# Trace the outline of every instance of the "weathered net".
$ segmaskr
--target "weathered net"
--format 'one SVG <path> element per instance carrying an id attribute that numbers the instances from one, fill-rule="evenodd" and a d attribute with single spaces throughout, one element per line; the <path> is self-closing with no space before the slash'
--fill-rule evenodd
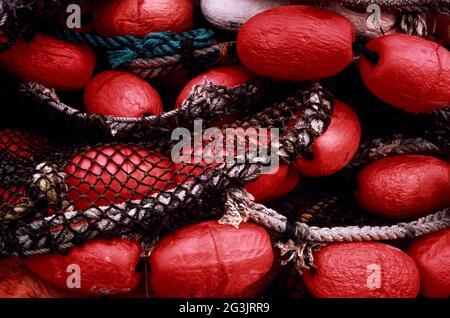
<path id="1" fill-rule="evenodd" d="M 314 218 L 320 226 L 369 224 L 374 225 L 387 225 L 386 220 L 379 220 L 361 213 L 352 201 L 350 174 L 345 172 L 326 180 L 310 180 L 303 183 L 302 196 L 292 195 L 275 204 L 274 208 L 288 215 L 290 205 L 303 214 L 294 217 L 294 228 L 289 229 L 288 220 L 273 210 L 252 202 L 242 189 L 246 182 L 255 178 L 261 173 L 264 162 L 253 162 L 248 158 L 220 164 L 185 163 L 181 166 L 169 160 L 175 141 L 169 137 L 171 131 L 182 123 L 189 127 L 196 118 L 204 118 L 206 123 L 215 121 L 224 113 L 245 107 L 249 113 L 247 118 L 233 123 L 230 127 L 281 128 L 280 146 L 277 154 L 286 164 L 298 157 L 311 156 L 310 149 L 316 138 L 327 129 L 332 114 L 333 96 L 317 82 L 296 90 L 285 88 L 281 94 L 281 102 L 266 93 L 278 85 L 265 80 L 256 80 L 230 89 L 208 83 L 195 89 L 179 110 L 143 119 L 129 120 L 82 114 L 64 106 L 53 92 L 35 83 L 18 84 L 22 106 L 33 119 L 35 136 L 12 129 L 3 129 L 1 138 L 0 171 L 2 192 L 0 209 L 1 225 L 0 255 L 4 257 L 15 255 L 23 256 L 50 251 L 64 252 L 74 246 L 95 238 L 132 235 L 150 243 L 164 233 L 182 225 L 206 219 L 222 218 L 224 222 L 236 225 L 243 220 L 250 219 L 261 224 L 278 235 L 294 240 L 305 239 L 304 224 Z M 413 147 L 408 148 L 408 139 L 402 138 L 386 149 L 378 146 L 387 144 L 379 140 L 372 141 L 375 145 L 363 144 L 361 152 L 349 166 L 356 166 L 392 153 L 413 152 L 438 152 L 444 149 L 422 139 L 412 139 Z M 448 211 L 443 211 L 423 233 L 448 226 Z M 374 234 L 370 239 L 384 239 L 398 236 L 394 229 L 392 233 Z M 312 244 L 333 240 L 325 240 L 308 232 Z M 405 237 L 416 235 L 418 230 L 403 233 Z M 252 141 L 251 136 L 244 141 L 247 149 Z M 290 130 L 288 125 L 295 119 L 299 119 Z M 348 234 L 351 239 L 364 234 Z M 355 213 L 360 213 L 360 218 L 354 218 Z M 64 126 L 70 122 L 75 126 Z M 313 261 L 307 260 L 305 266 Z"/>

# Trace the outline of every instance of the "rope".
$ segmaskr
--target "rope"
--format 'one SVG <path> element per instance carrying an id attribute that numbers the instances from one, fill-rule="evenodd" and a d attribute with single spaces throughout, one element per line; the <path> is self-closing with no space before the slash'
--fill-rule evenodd
<path id="1" fill-rule="evenodd" d="M 0 26 L 3 26 L 6 22 L 8 17 L 8 13 L 5 11 L 5 7 L 3 1 L 0 1 L 0 17 L 1 15 L 0 22 Z"/>
<path id="2" fill-rule="evenodd" d="M 380 6 L 381 9 L 402 9 L 413 9 L 417 12 L 426 11 L 435 11 L 448 12 L 450 5 L 450 0 L 339 0 L 339 3 L 344 6 L 361 10 L 365 11 L 368 6 L 372 4 L 376 4 Z"/>
<path id="3" fill-rule="evenodd" d="M 181 54 L 176 54 L 170 56 L 160 57 L 149 59 L 138 58 L 123 65 L 124 68 L 143 78 L 155 78 L 164 76 L 170 73 L 183 68 L 183 58 Z M 210 67 L 217 64 L 225 64 L 233 61 L 236 59 L 235 42 L 227 42 L 211 46 L 206 48 L 194 50 L 192 54 L 194 61 L 199 69 Z"/>
<path id="4" fill-rule="evenodd" d="M 449 122 L 450 120 L 450 106 L 447 107 L 443 109 L 437 110 L 432 113 L 432 116 L 437 120 L 443 122 Z"/>
<path id="5" fill-rule="evenodd" d="M 201 28 L 177 34 L 172 32 L 165 32 L 151 33 L 143 38 L 128 35 L 109 37 L 105 37 L 95 34 L 82 33 L 71 30 L 56 31 L 56 35 L 72 42 L 85 43 L 92 47 L 102 49 L 108 51 L 108 57 L 111 64 L 114 68 L 138 58 L 151 58 L 167 56 L 178 54 L 182 51 L 184 41 L 190 40 L 194 49 L 200 49 L 213 45 L 213 31 Z"/>
<path id="6" fill-rule="evenodd" d="M 403 32 L 410 35 L 414 35 L 422 37 L 427 37 L 428 33 L 426 18 L 426 14 L 418 12 L 402 12 L 400 16 L 400 20 L 399 25 Z"/>
<path id="7" fill-rule="evenodd" d="M 234 184 L 253 179 L 261 174 L 262 163 L 258 162 L 254 163 L 246 161 L 224 163 L 211 171 L 188 183 L 150 195 L 143 199 L 125 203 L 87 209 L 79 212 L 72 206 L 59 210 L 64 212 L 47 217 L 40 216 L 31 220 L 26 218 L 17 220 L 12 227 L 8 229 L 9 224 L 0 222 L 0 257 L 8 257 L 14 253 L 25 256 L 27 252 L 32 253 L 49 250 L 63 252 L 68 244 L 76 244 L 99 237 L 110 237 L 138 233 L 142 233 L 158 235 L 161 230 L 168 228 L 174 228 L 191 222 L 213 217 L 220 217 L 223 213 L 223 209 L 215 209 L 211 211 L 204 207 L 206 199 L 222 200 L 221 195 Z M 313 84 L 310 88 L 296 93 L 298 101 L 294 106 L 300 111 L 305 108 L 303 127 L 294 127 L 293 132 L 279 140 L 282 145 L 284 139 L 297 144 L 298 149 L 304 149 L 322 132 L 327 128 L 332 110 L 332 101 L 330 95 L 318 84 Z M 27 188 L 32 188 L 35 197 L 43 198 L 45 202 L 58 201 L 60 189 L 64 189 L 64 180 L 58 172 L 50 163 L 42 162 L 33 168 L 32 178 L 28 181 Z M 219 92 L 219 98 L 211 104 L 211 113 L 223 108 L 221 102 L 229 100 L 234 108 L 244 104 L 258 92 L 258 87 L 249 85 L 248 87 L 240 86 L 228 91 L 235 94 L 229 96 L 223 91 Z M 206 84 L 205 88 L 199 87 L 194 90 L 193 100 L 202 103 L 213 97 L 209 95 L 209 89 L 214 87 Z M 190 115 L 190 108 L 195 107 L 188 99 L 180 109 Z M 312 134 L 306 139 L 300 138 L 296 140 L 293 135 L 297 135 L 296 130 Z M 312 125 L 314 133 L 305 131 L 305 125 Z M 320 118 L 326 122 L 316 125 Z M 320 114 L 328 114 L 327 118 L 323 118 Z M 28 215 L 26 210 L 21 215 Z M 284 152 L 280 146 L 279 152 Z M 193 208 L 198 206 L 203 209 Z"/>
<path id="8" fill-rule="evenodd" d="M 438 152 L 441 150 L 438 146 L 431 142 L 422 138 L 404 138 L 400 136 L 387 140 L 379 138 L 372 140 L 362 144 L 354 158 L 345 168 L 357 168 L 386 157 L 395 155 L 408 154 L 413 154 L 434 152 Z"/>
<path id="9" fill-rule="evenodd" d="M 336 227 L 331 228 L 323 227 L 311 227 L 304 223 L 297 222 L 296 227 L 295 234 L 291 239 L 302 242 L 304 241 L 316 243 L 323 243 L 373 241 L 393 240 L 416 237 L 442 230 L 450 227 L 450 208 L 446 208 L 442 210 L 408 223 L 400 223 L 389 226 L 358 226 Z M 286 235 L 288 221 L 286 217 L 273 210 L 252 201 L 249 195 L 245 190 L 233 189 L 228 198 L 237 209 L 242 214 L 244 219 L 249 219 L 256 223 L 264 226 L 269 230 L 282 237 Z"/>
<path id="10" fill-rule="evenodd" d="M 73 123 L 78 122 L 83 131 L 99 128 L 107 134 L 113 136 L 130 134 L 132 132 L 136 135 L 155 136 L 171 131 L 179 126 L 181 121 L 187 127 L 191 127 L 195 119 L 202 118 L 206 124 L 215 122 L 224 115 L 234 113 L 241 109 L 251 108 L 268 97 L 276 86 L 272 81 L 256 79 L 232 88 L 227 88 L 209 83 L 196 87 L 180 108 L 154 116 L 150 116 L 142 118 L 124 118 L 83 113 L 61 102 L 54 91 L 34 82 L 29 82 L 19 85 L 19 92 L 41 106 L 39 112 L 45 112 L 46 117 L 54 118 L 55 113 L 61 121 Z"/>
<path id="11" fill-rule="evenodd" d="M 283 258 L 282 265 L 293 262 L 300 275 L 304 269 L 315 268 L 313 256 L 314 251 L 327 244 L 341 242 L 385 241 L 417 237 L 439 231 L 450 227 L 450 208 L 447 208 L 414 221 L 406 223 L 400 223 L 389 226 L 352 226 L 327 228 L 329 227 L 311 227 L 304 223 L 296 222 L 294 230 L 288 218 L 265 206 L 254 202 L 250 194 L 241 188 L 234 188 L 227 191 L 226 213 L 219 222 L 223 224 L 227 224 L 238 227 L 241 222 L 249 220 L 264 227 L 282 240 L 275 245 L 280 249 L 280 254 Z M 286 242 L 286 234 L 291 235 Z"/>

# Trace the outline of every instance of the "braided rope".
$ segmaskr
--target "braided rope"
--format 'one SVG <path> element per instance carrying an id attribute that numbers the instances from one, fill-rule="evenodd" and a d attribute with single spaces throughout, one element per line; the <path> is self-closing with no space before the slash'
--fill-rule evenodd
<path id="1" fill-rule="evenodd" d="M 401 29 L 405 33 L 410 35 L 414 35 L 422 37 L 426 37 L 428 34 L 427 24 L 426 20 L 426 16 L 424 13 L 416 12 L 402 12 L 400 17 L 400 21 L 399 25 Z"/>
<path id="2" fill-rule="evenodd" d="M 339 0 L 338 2 L 342 5 L 348 7 L 357 9 L 365 11 L 368 6 L 372 4 L 376 4 L 380 6 L 381 9 L 392 10 L 392 9 L 409 10 L 418 12 L 429 11 L 433 11 L 448 12 L 450 5 L 450 0 Z"/>
<path id="3" fill-rule="evenodd" d="M 292 238 L 298 241 L 305 241 L 319 243 L 350 242 L 355 241 L 373 241 L 394 240 L 408 238 L 412 238 L 428 234 L 450 227 L 450 207 L 437 212 L 407 223 L 400 223 L 389 226 L 358 226 L 336 227 L 331 228 L 323 227 L 311 227 L 303 223 L 297 222 L 295 231 Z M 230 200 L 237 202 L 232 205 L 237 206 L 240 211 L 246 218 L 263 225 L 271 231 L 280 236 L 285 235 L 287 223 L 287 218 L 273 210 L 268 208 L 261 204 L 251 201 L 249 194 L 244 190 L 233 189 L 229 196 Z"/>
<path id="4" fill-rule="evenodd" d="M 271 94 L 274 83 L 268 80 L 256 79 L 232 88 L 223 87 L 207 82 L 203 85 L 196 87 L 180 108 L 154 116 L 139 118 L 126 118 L 84 113 L 61 102 L 54 91 L 34 82 L 28 82 L 19 85 L 19 91 L 25 96 L 31 98 L 41 106 L 40 111 L 56 113 L 59 117 L 72 122 L 78 121 L 84 129 L 99 127 L 107 134 L 113 136 L 130 133 L 132 130 L 134 134 L 144 133 L 148 136 L 158 132 L 162 133 L 169 132 L 178 127 L 180 122 L 188 126 L 192 125 L 195 119 L 202 118 L 206 124 L 214 122 L 221 118 L 224 114 L 231 114 L 243 108 L 250 108 Z"/>
<path id="5" fill-rule="evenodd" d="M 177 34 L 172 32 L 163 32 L 151 33 L 143 38 L 125 35 L 124 36 L 104 37 L 96 34 L 92 34 L 77 32 L 73 30 L 67 30 L 57 31 L 56 35 L 72 42 L 78 42 L 87 44 L 93 47 L 107 50 L 110 63 L 114 68 L 138 58 L 151 58 L 169 56 L 180 53 L 183 41 L 191 41 L 193 48 L 199 49 L 211 46 L 213 43 L 213 31 L 201 28 Z"/>
<path id="6" fill-rule="evenodd" d="M 160 57 L 149 59 L 143 59 L 139 58 L 124 64 L 123 67 L 135 74 L 143 78 L 155 78 L 164 76 L 170 73 L 183 68 L 182 54 L 176 54 L 170 56 Z M 235 60 L 235 42 L 228 42 L 215 45 L 206 48 L 194 50 L 193 53 L 193 58 L 199 65 L 202 68 L 210 67 L 216 64 L 224 64 Z"/>
<path id="7" fill-rule="evenodd" d="M 3 1 L 0 1 L 0 17 L 1 15 L 0 22 L 0 26 L 2 26 L 6 23 L 8 16 L 8 12 L 5 11 L 5 6 Z"/>
<path id="8" fill-rule="evenodd" d="M 304 269 L 315 268 L 313 256 L 313 251 L 327 244 L 341 242 L 385 241 L 417 237 L 436 232 L 450 227 L 450 207 L 408 223 L 400 223 L 389 226 L 358 226 L 336 227 L 331 228 L 310 226 L 304 223 L 298 222 L 292 227 L 286 216 L 279 214 L 275 211 L 261 204 L 254 202 L 250 194 L 241 188 L 234 188 L 227 191 L 226 213 L 219 222 L 223 224 L 227 224 L 238 227 L 240 223 L 249 220 L 264 227 L 275 235 L 283 239 L 288 238 L 287 242 L 279 242 L 275 245 L 280 249 L 281 256 L 286 258 L 281 261 L 283 265 L 293 261 L 300 275 Z"/>
<path id="9" fill-rule="evenodd" d="M 442 122 L 450 122 L 450 106 L 446 107 L 446 108 L 434 111 L 432 114 L 433 117 Z"/>
<path id="10" fill-rule="evenodd" d="M 25 255 L 39 251 L 56 250 L 60 251 L 75 244 L 101 236 L 109 237 L 134 233 L 157 234 L 164 226 L 175 227 L 190 222 L 205 218 L 218 217 L 224 212 L 217 209 L 211 212 L 201 212 L 209 209 L 186 209 L 186 207 L 205 203 L 205 196 L 219 196 L 234 184 L 253 179 L 261 174 L 263 163 L 255 162 L 227 162 L 222 164 L 192 181 L 172 189 L 153 194 L 144 199 L 111 206 L 91 208 L 83 211 L 75 211 L 73 206 L 66 207 L 63 213 L 56 214 L 49 217 L 40 216 L 35 218 L 31 223 L 25 218 L 15 219 L 17 225 L 8 228 L 8 222 L 0 222 L 0 257 L 5 257 L 16 254 Z M 299 111 L 304 107 L 308 110 L 303 115 L 305 119 L 304 126 L 313 122 L 307 118 L 324 118 L 318 114 L 328 114 L 319 128 L 311 128 L 311 135 L 307 140 L 303 138 L 295 139 L 293 135 L 297 135 L 296 128 L 287 136 L 280 139 L 281 146 L 286 139 L 291 143 L 296 142 L 299 149 L 304 149 L 310 145 L 310 141 L 318 137 L 317 131 L 324 132 L 330 121 L 332 100 L 328 98 L 329 94 L 321 93 L 322 87 L 318 84 L 313 84 L 310 89 L 295 93 L 299 101 L 296 105 Z M 59 198 L 60 189 L 64 189 L 64 181 L 50 163 L 43 162 L 38 165 L 37 171 L 30 180 L 28 187 L 35 189 L 34 194 L 48 201 Z M 25 211 L 21 211 L 22 217 L 32 214 L 32 206 L 29 214 Z M 289 150 L 280 148 L 278 152 L 285 152 L 290 157 Z M 47 176 L 44 172 L 52 172 Z M 207 95 L 202 97 L 208 99 Z M 301 131 L 306 127 L 302 126 Z"/>
<path id="11" fill-rule="evenodd" d="M 414 154 L 439 152 L 441 150 L 438 146 L 431 142 L 422 138 L 404 138 L 401 136 L 395 136 L 388 140 L 379 138 L 363 143 L 360 147 L 358 152 L 350 163 L 345 168 L 356 168 L 389 156 L 405 154 Z"/>

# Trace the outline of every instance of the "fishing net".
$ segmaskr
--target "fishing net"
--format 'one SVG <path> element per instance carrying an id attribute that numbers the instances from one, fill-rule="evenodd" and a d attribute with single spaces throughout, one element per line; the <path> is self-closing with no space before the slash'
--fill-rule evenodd
<path id="1" fill-rule="evenodd" d="M 355 175 L 360 168 L 371 162 L 390 155 L 410 153 L 426 153 L 446 158 L 449 147 L 449 108 L 425 115 L 404 113 L 370 98 L 355 74 L 354 65 L 337 77 L 318 83 L 285 83 L 259 78 L 231 88 L 222 87 L 208 82 L 196 87 L 180 108 L 155 116 L 133 119 L 87 114 L 77 108 L 73 98 L 33 82 L 24 82 L 4 73 L 0 76 L 2 104 L 9 105 L 0 119 L 0 259 L 17 255 L 22 257 L 49 252 L 66 253 L 72 248 L 93 239 L 126 236 L 141 240 L 145 256 L 160 237 L 184 225 L 212 219 L 235 226 L 246 220 L 262 225 L 270 232 L 281 252 L 281 259 L 293 261 L 285 267 L 263 297 L 304 297 L 306 292 L 297 272 L 313 266 L 312 252 L 325 244 L 344 241 L 400 240 L 430 233 L 450 226 L 449 208 L 420 219 L 396 224 L 391 220 L 367 214 L 354 201 Z M 245 189 L 245 184 L 259 177 L 270 164 L 259 157 L 241 156 L 233 150 L 238 142 L 246 151 L 255 147 L 281 159 L 281 164 L 288 164 L 299 158 L 311 159 L 313 142 L 326 131 L 330 123 L 334 105 L 334 96 L 364 106 L 356 110 L 365 125 L 362 144 L 357 155 L 347 167 L 333 176 L 319 179 L 302 179 L 299 186 L 287 196 L 264 205 L 254 202 L 252 197 Z M 191 46 L 165 60 L 170 67 L 161 69 L 161 60 L 137 59 L 125 66 L 143 77 L 157 77 L 179 68 L 198 69 L 229 60 L 234 44 L 213 44 L 208 48 L 196 49 Z M 12 43 L 8 36 L 28 36 L 52 11 L 47 9 L 61 5 L 64 1 L 52 1 L 42 7 L 31 16 L 41 18 L 24 25 L 26 8 L 17 9 L 17 19 L 8 19 L 4 29 L 5 43 Z M 179 140 L 172 138 L 173 131 L 182 126 L 193 132 L 200 118 L 203 125 L 196 133 L 188 133 L 192 141 L 200 134 L 200 144 L 185 149 L 183 162 L 174 162 L 173 151 Z M 225 116 L 243 110 L 243 118 L 210 131 Z M 223 151 L 211 147 L 211 134 L 227 136 L 222 141 Z M 270 132 L 261 139 L 260 128 L 279 129 L 279 138 L 274 138 Z M 0 12 L 15 12 L 8 2 L 3 2 Z M 228 131 L 242 128 L 248 134 L 229 136 Z M 207 56 L 206 62 L 194 63 L 200 56 Z M 185 58 L 186 52 L 190 52 L 191 60 Z M 232 146 L 227 148 L 227 141 L 232 141 Z M 369 106 L 378 102 L 377 108 Z"/>

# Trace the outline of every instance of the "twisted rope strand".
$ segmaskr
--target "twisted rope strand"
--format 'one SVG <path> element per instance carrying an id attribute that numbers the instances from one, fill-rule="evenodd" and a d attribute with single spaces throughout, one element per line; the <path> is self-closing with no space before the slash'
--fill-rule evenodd
<path id="1" fill-rule="evenodd" d="M 93 47 L 107 50 L 110 63 L 115 68 L 123 64 L 139 58 L 151 58 L 169 56 L 180 53 L 183 41 L 192 41 L 193 48 L 199 49 L 211 46 L 213 43 L 213 31 L 201 28 L 177 34 L 172 32 L 165 32 L 151 33 L 143 38 L 128 35 L 111 37 L 105 37 L 95 34 L 90 34 L 78 32 L 71 30 L 60 30 L 56 32 L 56 35 L 72 42 L 84 43 Z"/>
<path id="2" fill-rule="evenodd" d="M 440 152 L 440 148 L 432 142 L 422 138 L 406 138 L 399 136 L 388 140 L 379 138 L 363 143 L 360 147 L 358 152 L 350 163 L 345 168 L 356 168 L 389 156 L 405 154 L 414 154 Z"/>
<path id="3" fill-rule="evenodd" d="M 408 223 L 400 223 L 390 226 L 354 226 L 329 228 L 325 227 L 310 227 L 304 223 L 296 222 L 296 227 L 292 239 L 298 242 L 329 243 L 341 242 L 372 241 L 394 240 L 406 238 L 412 238 L 432 233 L 450 227 L 450 207 Z M 249 195 L 245 190 L 237 189 L 232 189 L 228 195 L 233 204 L 227 204 L 236 207 L 245 219 L 249 219 L 258 224 L 262 225 L 272 232 L 282 237 L 286 232 L 288 221 L 286 217 L 263 205 L 253 202 Z"/>
<path id="4" fill-rule="evenodd" d="M 383 9 L 396 9 L 431 10 L 437 10 L 447 12 L 450 7 L 450 0 L 339 0 L 339 3 L 347 7 L 354 8 L 361 10 L 366 10 L 367 7 L 372 4 L 377 4 Z"/>
<path id="5" fill-rule="evenodd" d="M 164 76 L 183 67 L 181 54 L 176 54 L 170 56 L 158 57 L 150 59 L 137 58 L 123 65 L 124 68 L 143 78 L 155 78 Z M 216 64 L 224 64 L 234 60 L 235 42 L 228 42 L 215 45 L 201 49 L 194 50 L 193 55 L 194 60 L 199 63 L 201 67 L 209 67 Z"/>

